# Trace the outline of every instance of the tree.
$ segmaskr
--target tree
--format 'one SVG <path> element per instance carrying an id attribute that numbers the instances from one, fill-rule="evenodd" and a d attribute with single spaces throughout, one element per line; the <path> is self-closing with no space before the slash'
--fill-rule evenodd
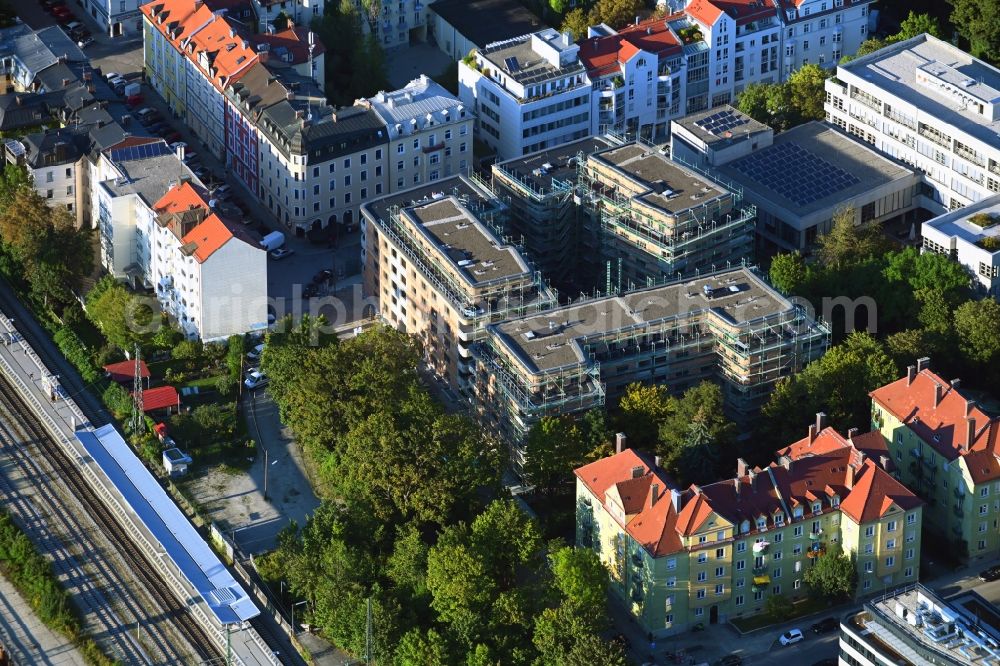
<path id="1" fill-rule="evenodd" d="M 280 11 L 278 15 L 274 18 L 273 25 L 274 29 L 279 32 L 283 31 L 287 29 L 289 24 L 290 18 L 286 12 Z"/>
<path id="2" fill-rule="evenodd" d="M 1000 303 L 990 298 L 979 301 L 966 301 L 955 310 L 954 324 L 961 353 L 969 363 L 995 372 L 996 365 L 1000 360 Z"/>
<path id="3" fill-rule="evenodd" d="M 767 460 L 775 447 L 798 440 L 802 437 L 806 426 L 813 421 L 816 413 L 821 411 L 827 414 L 829 424 L 843 433 L 851 427 L 867 425 L 870 417 L 869 392 L 898 378 L 898 369 L 880 342 L 865 332 L 853 332 L 843 342 L 829 349 L 826 354 L 809 364 L 802 372 L 779 381 L 762 411 L 764 417 L 761 427 L 761 447 L 756 452 L 762 461 Z"/>
<path id="4" fill-rule="evenodd" d="M 815 120 L 823 120 L 825 116 L 824 106 L 825 96 L 825 81 L 833 72 L 823 68 L 816 64 L 805 64 L 790 75 L 787 81 L 795 106 L 802 121 Z"/>
<path id="5" fill-rule="evenodd" d="M 586 13 L 582 7 L 578 7 L 565 14 L 560 30 L 563 32 L 569 32 L 575 40 L 580 40 L 586 37 L 591 23 L 590 16 Z"/>
<path id="6" fill-rule="evenodd" d="M 803 579 L 814 591 L 831 600 L 854 596 L 857 584 L 857 572 L 853 556 L 848 558 L 839 547 L 833 547 L 823 554 L 816 558 L 814 566 L 807 568 Z"/>
<path id="7" fill-rule="evenodd" d="M 932 252 L 921 252 L 912 246 L 902 250 L 886 253 L 887 262 L 883 272 L 885 278 L 891 282 L 907 284 L 914 294 L 938 292 L 952 309 L 969 297 L 972 277 L 967 269 L 960 263 L 951 259 L 945 255 Z"/>
<path id="8" fill-rule="evenodd" d="M 642 0 L 597 0 L 590 18 L 591 24 L 604 23 L 616 29 L 620 28 L 632 22 L 643 8 Z"/>
<path id="9" fill-rule="evenodd" d="M 782 622 L 790 618 L 794 610 L 790 601 L 783 595 L 780 594 L 768 596 L 765 602 L 765 612 L 769 615 L 777 622 Z"/>
<path id="10" fill-rule="evenodd" d="M 175 345 L 171 353 L 172 358 L 176 360 L 185 361 L 185 365 L 189 368 L 197 367 L 203 355 L 204 349 L 202 341 L 197 340 L 182 340 Z"/>
<path id="11" fill-rule="evenodd" d="M 434 666 L 452 663 L 452 658 L 449 653 L 449 648 L 445 640 L 438 632 L 432 628 L 425 631 L 418 629 L 412 629 L 403 636 L 395 652 L 395 665 L 400 666 Z"/>
<path id="12" fill-rule="evenodd" d="M 565 485 L 568 480 L 572 478 L 573 470 L 586 462 L 591 447 L 580 428 L 571 416 L 550 417 L 546 416 L 533 426 L 528 435 L 526 446 L 526 460 L 523 471 L 528 481 L 546 494 L 551 494 L 561 485 Z"/>
<path id="13" fill-rule="evenodd" d="M 769 85 L 760 83 L 750 83 L 739 95 L 737 101 L 737 108 L 742 112 L 760 122 L 767 123 L 771 120 L 768 108 L 768 95 Z"/>
<path id="14" fill-rule="evenodd" d="M 549 554 L 549 559 L 553 577 L 554 586 L 562 595 L 564 604 L 569 605 L 575 612 L 591 620 L 603 619 L 608 583 L 607 571 L 595 552 L 590 549 L 564 546 Z M 598 631 L 604 627 L 597 626 Z"/>
<path id="15" fill-rule="evenodd" d="M 0 211 L 7 210 L 11 205 L 16 195 L 19 191 L 32 188 L 33 179 L 27 171 L 25 167 L 7 163 L 0 174 Z"/>
<path id="16" fill-rule="evenodd" d="M 788 295 L 797 293 L 808 277 L 808 269 L 800 252 L 796 251 L 791 253 L 780 253 L 773 258 L 768 274 L 771 282 L 781 293 Z"/>
<path id="17" fill-rule="evenodd" d="M 659 440 L 660 425 L 669 413 L 670 409 L 669 395 L 666 387 L 661 385 L 648 385 L 640 383 L 629 384 L 618 406 L 619 419 L 619 429 L 627 433 L 631 447 L 641 449 L 652 449 Z"/>
<path id="18" fill-rule="evenodd" d="M 669 402 L 669 412 L 660 425 L 658 451 L 663 466 L 686 482 L 702 483 L 714 479 L 717 463 L 732 447 L 735 436 L 735 425 L 724 415 L 722 391 L 718 385 L 708 381 L 704 381 L 686 390 L 680 398 L 672 398 Z"/>
<path id="19" fill-rule="evenodd" d="M 879 226 L 871 224 L 855 225 L 856 210 L 852 207 L 842 207 L 834 213 L 830 231 L 818 236 L 816 254 L 821 264 L 826 267 L 841 267 L 859 262 L 870 257 L 879 255 L 885 249 L 885 242 Z"/>
<path id="20" fill-rule="evenodd" d="M 910 10 L 907 18 L 902 21 L 900 25 L 900 31 L 893 36 L 893 41 L 902 41 L 926 33 L 938 38 L 942 38 L 943 32 L 938 18 L 925 13 L 918 14 Z"/>
<path id="21" fill-rule="evenodd" d="M 126 352 L 131 353 L 135 344 L 141 342 L 145 337 L 145 331 L 153 314 L 149 306 L 135 297 L 122 285 L 116 282 L 111 276 L 106 276 L 87 297 L 87 315 L 100 329 L 109 342 Z"/>
<path id="22" fill-rule="evenodd" d="M 567 0 L 548 0 L 548 7 L 555 15 L 562 16 L 566 9 L 567 5 Z"/>
<path id="23" fill-rule="evenodd" d="M 431 605 L 441 621 L 447 624 L 456 637 L 470 647 L 481 639 L 488 624 L 488 611 L 498 591 L 496 583 L 491 576 L 485 557 L 470 543 L 467 529 L 462 526 L 445 528 L 428 555 L 427 585 L 432 595 Z"/>
<path id="24" fill-rule="evenodd" d="M 969 42 L 971 52 L 974 56 L 983 58 L 993 63 L 1000 61 L 1000 0 L 949 0 L 952 6 L 950 21 L 961 36 Z"/>

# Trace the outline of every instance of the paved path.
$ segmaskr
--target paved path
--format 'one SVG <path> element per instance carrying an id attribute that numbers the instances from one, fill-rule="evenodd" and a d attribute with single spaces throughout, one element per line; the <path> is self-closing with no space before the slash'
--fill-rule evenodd
<path id="1" fill-rule="evenodd" d="M 58 666 L 85 666 L 87 662 L 71 643 L 65 638 L 53 632 L 43 625 L 38 617 L 10 583 L 0 575 L 0 643 L 11 653 L 15 664 L 32 664 Z"/>

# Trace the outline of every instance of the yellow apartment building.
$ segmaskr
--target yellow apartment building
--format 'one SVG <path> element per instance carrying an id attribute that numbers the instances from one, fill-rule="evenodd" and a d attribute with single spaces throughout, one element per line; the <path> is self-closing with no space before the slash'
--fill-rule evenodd
<path id="1" fill-rule="evenodd" d="M 762 470 L 739 459 L 735 478 L 679 490 L 651 457 L 626 447 L 620 434 L 616 454 L 577 469 L 577 545 L 595 549 L 609 570 L 616 607 L 631 614 L 651 638 L 683 632 L 698 622 L 714 623 L 762 612 L 768 597 L 781 594 L 792 600 L 808 595 L 803 576 L 818 556 L 833 548 L 856 556 L 859 577 L 857 597 L 918 581 L 922 502 L 882 467 L 891 462 L 879 433 L 843 437 L 818 417 L 805 438 L 777 452 L 778 460 Z"/>

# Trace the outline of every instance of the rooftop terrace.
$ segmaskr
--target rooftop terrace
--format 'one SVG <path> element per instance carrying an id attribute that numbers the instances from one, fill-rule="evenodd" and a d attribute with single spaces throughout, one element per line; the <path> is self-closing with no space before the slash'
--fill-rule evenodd
<path id="1" fill-rule="evenodd" d="M 688 131 L 707 145 L 715 149 L 720 149 L 763 133 L 770 132 L 771 128 L 730 106 L 726 105 L 721 107 L 715 107 L 692 114 L 672 121 Z"/>
<path id="2" fill-rule="evenodd" d="M 650 205 L 672 214 L 703 205 L 710 200 L 729 195 L 706 178 L 671 161 L 660 153 L 640 144 L 633 143 L 610 149 L 595 154 L 593 159 L 610 164 L 618 171 L 632 180 L 648 188 L 649 192 L 639 195 L 639 199 Z"/>
<path id="3" fill-rule="evenodd" d="M 998 239 L 994 242 L 1000 242 L 1000 195 L 994 195 L 964 208 L 946 213 L 923 223 L 925 229 L 933 229 L 945 235 L 957 238 L 967 243 L 978 244 L 989 238 Z"/>
<path id="4" fill-rule="evenodd" d="M 607 140 L 595 136 L 571 143 L 565 144 L 499 163 L 497 167 L 538 194 L 544 194 L 552 188 L 554 182 L 576 181 L 577 159 L 580 154 L 589 155 L 612 146 Z"/>
<path id="5" fill-rule="evenodd" d="M 421 234 L 441 250 L 442 254 L 472 286 L 479 286 L 498 280 L 521 276 L 530 277 L 531 271 L 516 249 L 503 243 L 453 196 L 447 196 L 404 210 L 404 214 Z"/>
<path id="6" fill-rule="evenodd" d="M 585 362 L 582 345 L 616 332 L 672 319 L 696 318 L 711 311 L 733 324 L 741 324 L 791 310 L 793 305 L 767 285 L 749 269 L 740 268 L 708 276 L 630 292 L 622 295 L 597 299 L 490 326 L 492 334 L 532 372 L 543 372 Z"/>

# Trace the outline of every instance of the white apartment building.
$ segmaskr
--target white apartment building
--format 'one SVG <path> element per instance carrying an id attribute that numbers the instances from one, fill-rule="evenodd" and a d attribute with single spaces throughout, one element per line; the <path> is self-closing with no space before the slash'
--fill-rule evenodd
<path id="1" fill-rule="evenodd" d="M 293 21 L 296 25 L 308 25 L 313 18 L 321 17 L 327 0 L 251 0 L 252 7 L 256 19 L 258 31 L 262 33 L 267 32 L 268 26 L 272 26 L 279 15 L 283 14 Z"/>
<path id="2" fill-rule="evenodd" d="M 472 64 L 459 63 L 459 97 L 476 114 L 478 137 L 497 151 L 501 161 L 579 139 L 591 134 L 591 86 L 579 57 L 580 46 L 571 42 L 569 34 L 548 28 L 529 35 L 489 45 L 476 53 Z"/>
<path id="3" fill-rule="evenodd" d="M 993 297 L 1000 298 L 1000 195 L 994 195 L 956 211 L 951 211 L 923 223 L 922 228 L 923 250 L 948 255 L 966 267 L 976 278 L 981 288 Z"/>
<path id="4" fill-rule="evenodd" d="M 385 125 L 389 141 L 386 162 L 389 191 L 393 192 L 467 172 L 471 164 L 474 117 L 464 104 L 437 83 L 424 75 L 393 92 L 380 92 L 375 96 L 359 103 L 367 103 Z"/>
<path id="5" fill-rule="evenodd" d="M 856 53 L 862 42 L 868 39 L 869 9 L 874 0 L 783 0 L 782 19 L 784 24 L 783 57 L 783 78 L 805 64 L 817 64 L 824 67 L 835 67 L 843 55 Z"/>
<path id="6" fill-rule="evenodd" d="M 914 167 L 924 175 L 920 206 L 936 213 L 962 208 L 1000 191 L 1000 70 L 967 54 L 949 43 L 925 34 L 887 47 L 838 67 L 837 76 L 826 81 L 826 119 L 870 143 L 882 152 Z"/>
<path id="7" fill-rule="evenodd" d="M 147 0 L 77 0 L 84 8 L 104 29 L 106 34 L 112 37 L 139 37 L 142 33 L 142 16 L 138 8 Z"/>
<path id="8" fill-rule="evenodd" d="M 162 309 L 170 314 L 188 337 L 211 341 L 253 330 L 265 330 L 267 325 L 267 254 L 238 222 L 226 220 L 208 206 L 204 192 L 186 180 L 171 186 L 152 207 L 155 217 L 143 216 L 137 228 L 137 237 L 145 241 L 148 248 L 148 263 L 140 266 L 148 282 L 154 285 L 157 299 Z"/>
<path id="9" fill-rule="evenodd" d="M 267 254 L 248 237 L 245 228 L 223 219 L 205 203 L 205 188 L 163 141 L 127 140 L 103 152 L 94 168 L 93 204 L 100 236 L 102 266 L 113 275 L 137 286 L 152 287 L 163 310 L 173 317 L 186 335 L 209 341 L 267 327 Z"/>
<path id="10" fill-rule="evenodd" d="M 373 4 L 378 16 L 369 16 L 365 7 L 361 0 L 353 0 L 361 18 L 362 30 L 364 34 L 371 34 L 374 28 L 378 42 L 386 49 L 405 46 L 413 42 L 425 42 L 427 35 L 427 3 L 423 0 L 376 0 Z"/>

